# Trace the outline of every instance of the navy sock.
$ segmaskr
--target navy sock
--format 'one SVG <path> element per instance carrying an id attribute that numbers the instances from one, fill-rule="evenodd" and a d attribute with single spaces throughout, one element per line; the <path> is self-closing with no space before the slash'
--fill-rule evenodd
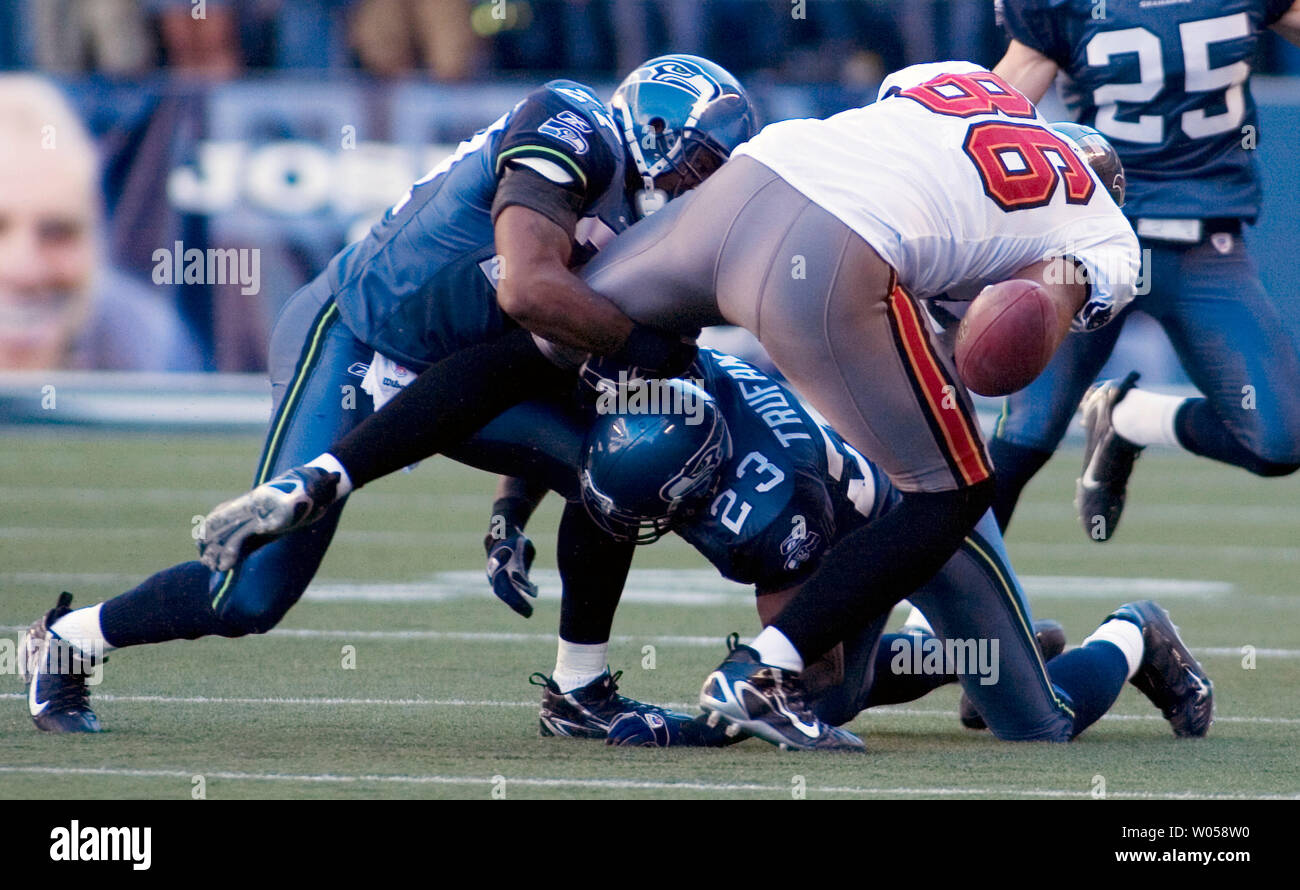
<path id="1" fill-rule="evenodd" d="M 1096 640 L 1088 644 L 1064 653 L 1048 662 L 1047 669 L 1053 684 L 1068 696 L 1075 714 L 1073 735 L 1076 736 L 1102 716 L 1112 706 L 1126 682 L 1128 669 L 1127 660 L 1119 648 L 1113 644 L 1102 640 Z"/>
<path id="2" fill-rule="evenodd" d="M 1194 398 L 1186 401 L 1177 411 L 1174 422 L 1176 436 L 1183 447 L 1195 454 L 1243 468 L 1254 474 L 1267 477 L 1288 475 L 1296 470 L 1296 465 L 1273 463 L 1257 455 L 1237 439 L 1205 398 Z"/>
<path id="3" fill-rule="evenodd" d="M 848 634 L 856 634 L 933 576 L 950 558 L 990 504 L 994 493 L 993 479 L 984 479 L 976 484 L 945 492 L 906 492 L 895 507 L 883 517 L 848 533 L 826 553 L 815 573 L 802 586 L 772 623 L 792 643 L 806 664 L 814 662 Z"/>
<path id="4" fill-rule="evenodd" d="M 209 584 L 213 574 L 198 561 L 183 563 L 155 574 L 133 589 L 105 602 L 100 613 L 101 628 L 108 644 L 116 648 L 181 639 L 191 639 L 221 633 L 222 623 L 212 610 Z"/>
<path id="5" fill-rule="evenodd" d="M 559 635 L 570 643 L 593 644 L 608 642 L 614 616 L 632 561 L 635 544 L 615 541 L 594 523 L 580 503 L 567 503 L 557 537 L 557 565 L 563 581 Z"/>
<path id="6" fill-rule="evenodd" d="M 1018 445 L 995 437 L 990 443 L 989 452 L 995 468 L 996 491 L 993 504 L 993 508 L 999 529 L 1005 532 L 1024 487 L 1052 456 L 1052 452 Z"/>

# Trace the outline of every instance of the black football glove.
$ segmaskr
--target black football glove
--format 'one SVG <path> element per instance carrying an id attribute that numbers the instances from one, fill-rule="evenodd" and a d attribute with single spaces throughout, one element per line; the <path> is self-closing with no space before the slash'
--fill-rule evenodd
<path id="1" fill-rule="evenodd" d="M 618 716 L 610 725 L 606 739 L 608 745 L 631 747 L 722 747 L 742 740 L 748 736 L 743 732 L 727 735 L 727 724 L 720 724 L 716 727 L 709 727 L 703 715 L 692 718 L 686 715 L 671 712 L 664 714 L 629 711 Z"/>
<path id="2" fill-rule="evenodd" d="M 537 598 L 539 588 L 528 579 L 528 573 L 535 555 L 535 546 L 521 531 L 499 540 L 488 539 L 487 577 L 495 595 L 513 610 L 526 619 L 533 613 L 533 605 L 526 597 Z"/>

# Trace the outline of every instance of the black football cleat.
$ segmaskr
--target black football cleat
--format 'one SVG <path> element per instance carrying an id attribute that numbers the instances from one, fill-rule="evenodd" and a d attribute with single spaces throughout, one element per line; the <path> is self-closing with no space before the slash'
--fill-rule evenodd
<path id="1" fill-rule="evenodd" d="M 1148 600 L 1126 604 L 1106 618 L 1132 621 L 1141 629 L 1145 648 L 1141 664 L 1130 681 L 1161 711 L 1178 737 L 1204 737 L 1213 721 L 1213 684 L 1203 668 L 1192 655 L 1182 640 L 1167 611 L 1157 603 Z"/>
<path id="2" fill-rule="evenodd" d="M 27 702 L 30 716 L 39 730 L 60 733 L 90 733 L 103 731 L 98 719 L 90 707 L 87 679 L 104 659 L 95 660 L 49 630 L 53 623 L 71 611 L 72 594 L 64 592 L 59 597 L 55 607 L 31 625 L 24 634 L 19 645 L 19 665 L 21 677 L 27 686 Z"/>
<path id="3" fill-rule="evenodd" d="M 1133 444 L 1116 433 L 1111 419 L 1115 407 L 1133 388 L 1140 375 L 1131 371 L 1121 382 L 1107 381 L 1093 386 L 1084 397 L 1082 407 L 1086 439 L 1082 474 L 1076 482 L 1075 507 L 1084 529 L 1091 539 L 1100 542 L 1108 541 L 1114 533 L 1124 508 L 1128 481 L 1136 460 L 1143 450 L 1143 446 Z"/>
<path id="4" fill-rule="evenodd" d="M 663 720 L 673 717 L 689 718 L 656 706 L 640 702 L 617 694 L 617 681 L 622 675 L 621 671 L 612 675 L 607 669 L 601 676 L 584 686 L 563 694 L 551 678 L 539 672 L 534 673 L 529 677 L 531 684 L 542 687 L 542 705 L 539 716 L 539 734 L 544 737 L 553 736 L 598 739 L 605 739 L 613 722 L 621 715 L 631 713 L 646 715 Z"/>
<path id="5" fill-rule="evenodd" d="M 1064 651 L 1067 640 L 1063 627 L 1056 621 L 1049 619 L 1039 619 L 1032 623 L 1036 642 L 1042 661 L 1046 663 Z M 982 730 L 987 728 L 987 723 L 963 691 L 959 703 L 959 719 L 964 727 L 974 730 Z"/>
<path id="6" fill-rule="evenodd" d="M 739 644 L 737 633 L 728 638 L 729 655 L 705 680 L 700 695 L 700 703 L 710 726 L 726 723 L 728 734 L 742 732 L 757 736 L 785 750 L 865 751 L 865 744 L 854 734 L 826 723 L 814 713 L 808 703 L 797 673 L 762 663 L 756 650 Z"/>

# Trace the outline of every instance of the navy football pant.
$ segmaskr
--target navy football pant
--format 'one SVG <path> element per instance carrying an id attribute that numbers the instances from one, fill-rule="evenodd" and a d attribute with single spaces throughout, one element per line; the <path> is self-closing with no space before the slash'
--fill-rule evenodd
<path id="1" fill-rule="evenodd" d="M 108 642 L 116 647 L 217 634 L 231 637 L 270 630 L 299 598 L 314 575 L 330 543 L 344 505 L 344 498 L 317 523 L 268 543 L 228 573 L 211 573 L 196 561 L 179 564 L 153 576 L 134 589 L 104 603 L 101 621 Z M 323 453 L 335 440 L 371 413 L 371 401 L 359 386 L 373 353 L 340 320 L 333 299 L 304 288 L 287 303 L 273 330 L 270 345 L 270 373 L 273 401 L 272 420 L 253 481 L 255 485 Z"/>
<path id="2" fill-rule="evenodd" d="M 329 546 L 347 498 L 343 498 L 315 524 L 265 544 L 228 573 L 211 573 L 195 560 L 161 571 L 130 591 L 105 602 L 100 621 L 109 644 L 118 647 L 216 634 L 233 637 L 270 630 L 302 595 L 315 574 Z M 374 353 L 342 323 L 332 298 L 305 287 L 286 304 L 271 335 L 270 372 L 273 400 L 272 420 L 253 481 L 255 485 L 318 456 L 372 413 L 372 400 L 359 386 Z M 522 404 L 499 416 L 463 445 L 449 451 L 449 456 L 490 471 L 521 472 L 544 481 L 567 497 L 576 495 L 575 467 L 582 443 L 582 426 L 563 407 Z"/>
<path id="3" fill-rule="evenodd" d="M 1180 409 L 1179 438 L 1191 452 L 1242 467 L 1259 475 L 1278 475 L 1300 467 L 1300 362 L 1295 341 L 1260 283 L 1257 271 L 1241 237 L 1233 235 L 1229 251 L 1222 253 L 1210 240 L 1188 247 L 1143 239 L 1142 248 L 1150 252 L 1145 274 L 1151 290 L 1137 297 L 1132 307 L 1151 315 L 1166 331 L 1190 379 L 1205 398 Z M 1069 335 L 1045 371 L 1027 388 L 1007 398 L 996 431 L 996 440 L 1043 454 L 1053 452 L 1064 435 L 1082 397 L 1110 355 L 1124 317 L 1094 332 Z"/>
<path id="4" fill-rule="evenodd" d="M 960 643 L 964 665 L 957 670 L 958 681 L 997 738 L 1010 741 L 1069 741 L 1106 712 L 1120 692 L 1126 679 L 1123 655 L 1109 643 L 1092 643 L 1043 664 L 1034 639 L 1031 613 L 1023 590 L 1011 566 L 991 510 L 983 517 L 958 550 L 934 578 L 907 598 L 925 614 L 939 639 Z M 877 642 L 883 634 L 884 619 L 879 619 L 861 636 L 845 645 L 845 688 L 824 694 L 815 706 L 821 718 L 838 725 L 849 721 L 874 698 L 895 701 L 909 698 L 891 694 L 898 686 L 916 686 L 914 673 L 928 666 L 908 648 L 909 637 L 893 635 L 884 638 L 899 650 L 876 657 Z"/>

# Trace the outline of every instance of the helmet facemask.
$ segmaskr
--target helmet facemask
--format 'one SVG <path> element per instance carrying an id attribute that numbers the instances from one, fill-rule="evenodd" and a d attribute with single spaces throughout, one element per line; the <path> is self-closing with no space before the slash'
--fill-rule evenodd
<path id="1" fill-rule="evenodd" d="M 751 137 L 757 126 L 747 94 L 729 73 L 704 59 L 680 54 L 651 59 L 623 80 L 610 103 L 628 158 L 628 190 L 638 218 L 651 214 L 676 197 L 702 183 L 726 161 L 732 148 Z"/>

